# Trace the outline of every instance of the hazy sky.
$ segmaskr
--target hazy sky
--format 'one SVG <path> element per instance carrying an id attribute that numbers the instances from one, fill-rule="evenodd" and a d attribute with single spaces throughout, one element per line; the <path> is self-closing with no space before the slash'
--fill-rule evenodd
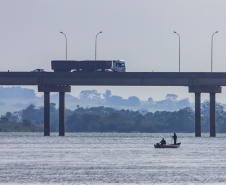
<path id="1" fill-rule="evenodd" d="M 30 71 L 37 68 L 43 68 L 48 71 L 51 71 L 50 61 L 56 59 L 65 59 L 65 37 L 59 32 L 62 31 L 67 35 L 68 41 L 68 59 L 77 60 L 94 59 L 95 55 L 95 36 L 100 31 L 104 32 L 98 36 L 97 59 L 123 59 L 126 63 L 127 72 L 177 72 L 179 60 L 178 37 L 173 31 L 177 31 L 180 35 L 181 39 L 181 72 L 210 72 L 211 66 L 211 38 L 213 33 L 218 30 L 220 32 L 214 35 L 213 68 L 213 72 L 226 72 L 226 0 L 35 0 L 0 0 L 0 21 L 1 25 L 0 34 L 0 55 L 1 67 L 0 71 Z M 188 87 L 72 87 L 72 94 L 76 95 L 83 89 L 96 89 L 103 92 L 107 89 L 111 90 L 113 94 L 117 94 L 126 98 L 133 95 L 138 96 L 141 100 L 146 100 L 151 96 L 154 100 L 163 99 L 167 93 L 175 93 L 181 98 L 189 97 L 193 101 L 194 95 L 188 93 Z M 223 93 L 217 96 L 217 101 L 226 103 L 226 88 L 223 88 Z M 202 98 L 208 98 L 207 94 Z"/>

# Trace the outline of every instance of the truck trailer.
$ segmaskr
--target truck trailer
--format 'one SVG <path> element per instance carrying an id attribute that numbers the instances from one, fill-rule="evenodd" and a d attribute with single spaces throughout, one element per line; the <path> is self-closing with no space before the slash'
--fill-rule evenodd
<path id="1" fill-rule="evenodd" d="M 51 62 L 51 67 L 54 71 L 55 72 L 81 72 L 79 71 L 90 72 L 98 71 L 107 72 L 124 72 L 126 71 L 125 62 L 122 60 L 84 60 L 80 61 L 76 60 L 54 60 L 52 61 Z"/>

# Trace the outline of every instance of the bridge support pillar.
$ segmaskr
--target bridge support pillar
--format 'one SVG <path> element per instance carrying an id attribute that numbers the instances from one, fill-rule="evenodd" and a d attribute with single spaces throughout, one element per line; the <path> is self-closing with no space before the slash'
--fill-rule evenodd
<path id="1" fill-rule="evenodd" d="M 50 92 L 44 92 L 44 136 L 50 136 Z"/>
<path id="2" fill-rule="evenodd" d="M 216 135 L 216 111 L 215 98 L 215 94 L 217 93 L 221 93 L 222 89 L 220 86 L 193 86 L 189 87 L 189 93 L 195 93 L 195 136 L 197 137 L 201 137 L 201 103 L 200 96 L 201 98 L 201 93 L 210 93 L 210 137 L 215 137 Z"/>
<path id="3" fill-rule="evenodd" d="M 215 93 L 210 93 L 210 137 L 216 137 L 216 108 L 215 97 Z"/>
<path id="4" fill-rule="evenodd" d="M 195 137 L 201 137 L 201 93 L 195 93 Z"/>
<path id="5" fill-rule="evenodd" d="M 64 136 L 65 134 L 65 92 L 59 92 L 59 136 Z"/>
<path id="6" fill-rule="evenodd" d="M 70 92 L 71 90 L 71 86 L 51 86 L 45 85 L 47 86 L 38 86 L 38 92 L 44 92 L 44 136 L 50 136 L 50 92 L 59 92 L 59 136 L 64 136 L 65 134 L 65 92 Z"/>

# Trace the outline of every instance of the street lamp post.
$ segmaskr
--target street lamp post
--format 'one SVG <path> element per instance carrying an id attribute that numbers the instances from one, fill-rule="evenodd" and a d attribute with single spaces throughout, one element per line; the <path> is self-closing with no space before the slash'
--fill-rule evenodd
<path id="1" fill-rule="evenodd" d="M 217 31 L 212 34 L 211 45 L 211 71 L 212 73 L 213 63 L 213 38 L 214 34 L 218 33 L 218 31 Z"/>
<path id="2" fill-rule="evenodd" d="M 96 34 L 95 43 L 95 60 L 96 62 L 96 57 L 97 45 L 97 36 L 101 33 L 103 32 L 101 31 Z"/>
<path id="3" fill-rule="evenodd" d="M 66 40 L 66 61 L 67 59 L 67 37 L 65 33 L 61 32 L 60 33 L 64 35 Z"/>
<path id="4" fill-rule="evenodd" d="M 180 36 L 175 30 L 174 33 L 178 35 L 179 39 L 179 73 L 180 71 Z"/>

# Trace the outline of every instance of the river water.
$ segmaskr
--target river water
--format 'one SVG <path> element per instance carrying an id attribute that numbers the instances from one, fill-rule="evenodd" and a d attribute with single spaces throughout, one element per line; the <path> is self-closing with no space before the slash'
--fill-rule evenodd
<path id="1" fill-rule="evenodd" d="M 177 149 L 154 149 L 153 144 L 160 141 L 162 136 L 166 139 L 167 143 L 171 143 L 171 134 L 116 133 L 66 133 L 66 137 L 59 137 L 57 133 L 51 133 L 51 137 L 44 137 L 42 133 L 0 133 L 0 184 L 8 185 L 19 184 L 32 184 L 39 185 L 45 184 L 50 185 L 54 184 L 58 185 L 74 184 L 83 185 L 124 184 L 122 185 L 133 184 L 210 184 L 214 183 L 221 184 L 226 184 L 226 134 L 217 134 L 217 138 L 210 138 L 208 134 L 202 134 L 202 138 L 195 138 L 193 134 L 186 134 L 178 133 L 178 140 L 183 144 Z"/>

